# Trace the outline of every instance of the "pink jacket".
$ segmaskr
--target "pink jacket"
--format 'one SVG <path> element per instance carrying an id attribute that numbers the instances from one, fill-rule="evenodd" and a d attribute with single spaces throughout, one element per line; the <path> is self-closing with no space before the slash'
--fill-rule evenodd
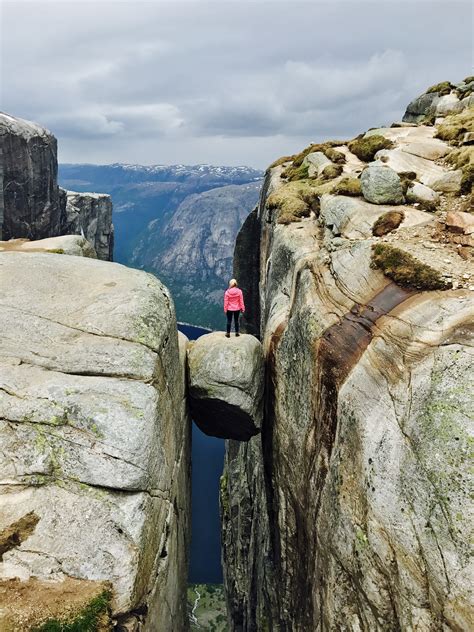
<path id="1" fill-rule="evenodd" d="M 236 287 L 233 287 L 226 290 L 224 296 L 224 311 L 235 311 L 239 310 L 244 313 L 245 307 L 244 303 L 242 290 Z"/>

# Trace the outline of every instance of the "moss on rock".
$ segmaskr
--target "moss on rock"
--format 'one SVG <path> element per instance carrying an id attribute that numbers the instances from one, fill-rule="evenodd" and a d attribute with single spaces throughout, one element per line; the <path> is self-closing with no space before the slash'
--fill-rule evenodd
<path id="1" fill-rule="evenodd" d="M 421 290 L 434 290 L 447 289 L 452 286 L 444 280 L 438 272 L 429 266 L 421 262 L 408 253 L 400 249 L 385 243 L 374 244 L 371 260 L 371 267 L 380 270 L 399 285 L 413 288 Z"/>
<path id="2" fill-rule="evenodd" d="M 458 113 L 449 115 L 443 121 L 437 128 L 436 137 L 442 140 L 455 143 L 461 141 L 466 132 L 474 132 L 474 107 L 469 107 Z"/>
<path id="3" fill-rule="evenodd" d="M 472 189 L 474 181 L 474 146 L 467 146 L 452 150 L 445 160 L 457 169 L 461 169 L 462 173 L 461 186 L 460 190 L 461 194 L 469 194 Z"/>
<path id="4" fill-rule="evenodd" d="M 335 179 L 341 175 L 343 171 L 343 168 L 341 164 L 330 164 L 323 168 L 319 179 L 323 182 Z"/>
<path id="5" fill-rule="evenodd" d="M 448 95 L 455 86 L 448 81 L 444 81 L 434 85 L 429 88 L 425 93 L 437 93 L 441 96 Z"/>
<path id="6" fill-rule="evenodd" d="M 305 148 L 302 152 L 294 156 L 293 165 L 296 167 L 300 166 L 303 162 L 306 156 L 310 153 L 317 152 L 321 152 L 325 154 L 328 159 L 333 160 L 325 153 L 329 150 L 335 147 L 347 144 L 345 141 L 340 141 L 330 140 L 323 143 L 314 143 Z M 336 161 L 340 163 L 340 160 Z"/>
<path id="7" fill-rule="evenodd" d="M 339 164 L 343 164 L 347 161 L 346 160 L 345 154 L 332 147 L 328 147 L 324 152 L 327 158 L 333 162 L 334 163 Z"/>
<path id="8" fill-rule="evenodd" d="M 374 224 L 372 228 L 372 234 L 375 236 L 382 236 L 389 233 L 398 228 L 404 219 L 404 213 L 401 211 L 389 211 L 379 217 Z"/>
<path id="9" fill-rule="evenodd" d="M 289 166 L 282 172 L 281 177 L 289 180 L 290 181 L 295 181 L 297 180 L 308 179 L 309 165 L 305 164 L 298 167 L 291 165 Z"/>
<path id="10" fill-rule="evenodd" d="M 279 158 L 269 165 L 268 169 L 266 170 L 269 170 L 275 167 L 283 164 L 287 162 L 294 161 L 292 160 L 296 157 L 293 155 L 289 155 L 291 156 L 283 156 Z"/>
<path id="11" fill-rule="evenodd" d="M 357 156 L 361 160 L 368 162 L 372 161 L 376 153 L 380 150 L 385 149 L 389 149 L 393 147 L 393 142 L 383 136 L 376 134 L 368 137 L 360 136 L 353 140 L 348 144 L 349 150 Z"/>
<path id="12" fill-rule="evenodd" d="M 317 186 L 313 186 L 311 182 L 307 180 L 301 180 L 287 183 L 269 196 L 267 203 L 269 209 L 275 209 L 279 211 L 277 219 L 277 223 L 282 224 L 287 224 L 299 221 L 304 217 L 308 217 L 311 211 L 318 212 L 319 208 L 319 196 L 326 191 Z"/>
<path id="13" fill-rule="evenodd" d="M 362 196 L 361 185 L 359 178 L 349 177 L 344 177 L 338 182 L 334 186 L 330 193 L 337 195 L 358 196 Z"/>

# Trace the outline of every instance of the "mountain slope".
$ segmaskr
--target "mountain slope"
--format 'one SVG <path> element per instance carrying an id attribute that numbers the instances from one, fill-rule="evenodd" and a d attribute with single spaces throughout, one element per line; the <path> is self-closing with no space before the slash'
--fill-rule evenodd
<path id="1" fill-rule="evenodd" d="M 173 294 L 179 318 L 196 325 L 221 327 L 220 295 L 225 287 L 225 281 L 231 273 L 234 240 L 245 218 L 256 204 L 263 174 L 258 170 L 241 166 L 234 167 L 203 165 L 146 166 L 117 164 L 107 165 L 85 165 L 64 164 L 59 167 L 60 184 L 79 191 L 98 189 L 111 195 L 114 203 L 115 257 L 117 261 L 153 272 L 165 281 Z"/>

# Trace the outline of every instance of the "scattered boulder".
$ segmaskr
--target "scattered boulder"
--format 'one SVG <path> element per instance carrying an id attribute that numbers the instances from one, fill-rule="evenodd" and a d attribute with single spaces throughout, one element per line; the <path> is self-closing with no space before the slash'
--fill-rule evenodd
<path id="1" fill-rule="evenodd" d="M 469 213 L 461 212 L 449 211 L 446 216 L 445 223 L 447 228 L 452 232 L 467 235 L 474 233 L 474 215 Z"/>
<path id="2" fill-rule="evenodd" d="M 461 189 L 463 174 L 462 170 L 458 170 L 448 171 L 444 173 L 439 177 L 435 177 L 427 179 L 427 184 L 435 191 L 447 193 L 459 193 Z"/>
<path id="3" fill-rule="evenodd" d="M 399 176 L 392 168 L 385 166 L 370 166 L 362 172 L 361 179 L 361 187 L 364 198 L 368 201 L 377 204 L 400 204 L 404 202 L 404 198 L 401 181 Z"/>
<path id="4" fill-rule="evenodd" d="M 236 337 L 226 338 L 223 332 L 214 332 L 203 336 L 189 346 L 188 355 L 189 377 L 189 399 L 192 418 L 204 433 L 221 438 L 247 441 L 260 431 L 263 412 L 263 402 L 264 370 L 262 345 L 255 337 L 246 334 Z"/>
<path id="5" fill-rule="evenodd" d="M 406 198 L 408 202 L 421 204 L 425 210 L 434 210 L 435 207 L 439 200 L 439 196 L 437 192 L 425 185 L 418 182 L 412 182 L 408 187 L 406 193 Z"/>

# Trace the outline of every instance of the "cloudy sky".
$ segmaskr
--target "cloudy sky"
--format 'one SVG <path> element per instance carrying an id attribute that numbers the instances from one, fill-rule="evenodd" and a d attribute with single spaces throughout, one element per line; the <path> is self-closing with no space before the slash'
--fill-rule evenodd
<path id="1" fill-rule="evenodd" d="M 471 2 L 417 0 L 319 1 L 272 0 L 140 2 L 110 1 L 12 2 L 1 0 L 1 110 L 45 125 L 58 136 L 60 161 L 101 163 L 124 162 L 147 164 L 206 163 L 263 167 L 282 154 L 292 153 L 316 139 L 350 137 L 370 127 L 400 119 L 408 101 L 430 85 L 446 79 L 457 82 L 472 72 L 472 6 Z"/>

